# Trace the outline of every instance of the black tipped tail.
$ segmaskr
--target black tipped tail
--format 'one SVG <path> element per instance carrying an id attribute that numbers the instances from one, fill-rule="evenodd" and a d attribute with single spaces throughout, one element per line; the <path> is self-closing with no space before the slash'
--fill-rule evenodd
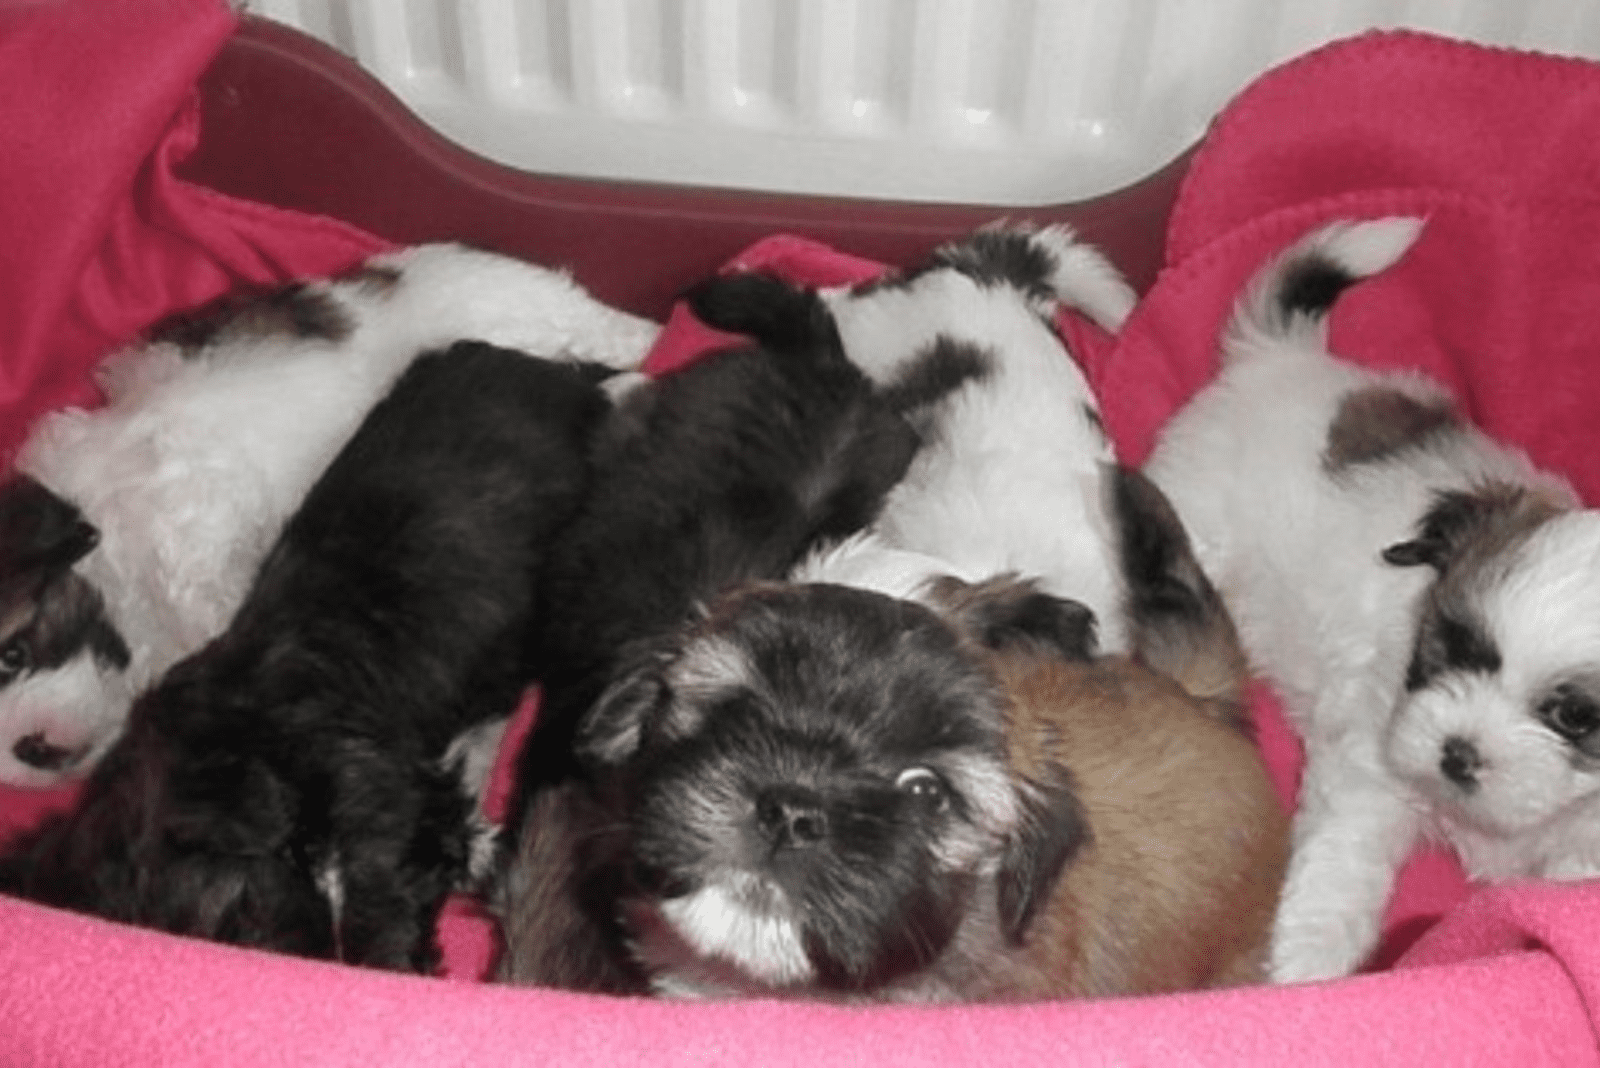
<path id="1" fill-rule="evenodd" d="M 1231 329 L 1230 352 L 1257 351 L 1304 332 L 1308 328 L 1318 332 L 1337 299 L 1353 285 L 1392 266 L 1420 236 L 1424 220 L 1412 217 L 1394 217 L 1364 221 L 1337 221 L 1312 232 L 1269 262 L 1253 281 L 1235 309 Z M 1253 344 L 1253 340 L 1265 341 L 1267 345 Z"/>
<path id="2" fill-rule="evenodd" d="M 1313 253 L 1288 265 L 1277 293 L 1277 312 L 1285 317 L 1298 314 L 1320 317 L 1330 310 L 1340 295 L 1360 278 L 1337 261 L 1322 254 Z"/>

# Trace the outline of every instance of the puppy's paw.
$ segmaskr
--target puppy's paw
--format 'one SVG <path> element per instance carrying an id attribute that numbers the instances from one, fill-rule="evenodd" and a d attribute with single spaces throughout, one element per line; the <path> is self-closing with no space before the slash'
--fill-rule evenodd
<path id="1" fill-rule="evenodd" d="M 1280 914 L 1273 936 L 1269 972 L 1270 980 L 1275 983 L 1298 983 L 1343 978 L 1357 970 L 1365 959 L 1377 934 L 1370 924 L 1357 923 L 1353 917 L 1330 914 L 1289 919 Z"/>

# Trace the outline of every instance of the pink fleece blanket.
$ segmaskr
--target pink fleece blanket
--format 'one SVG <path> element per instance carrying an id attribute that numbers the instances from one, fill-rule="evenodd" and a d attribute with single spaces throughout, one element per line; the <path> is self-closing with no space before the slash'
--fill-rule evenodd
<path id="1" fill-rule="evenodd" d="M 0 899 L 0 1062 L 9 1065 L 442 1065 L 548 1063 L 789 1065 L 1072 1064 L 1596 1064 L 1595 1005 L 1600 993 L 1600 891 L 1588 886 L 1466 887 L 1448 859 L 1428 855 L 1409 868 L 1392 910 L 1381 970 L 1337 983 L 1152 998 L 1008 1007 L 857 1009 L 766 1002 L 689 1005 L 607 999 L 384 974 L 200 943 Z M 1229 107 L 1200 152 L 1172 219 L 1167 267 L 1119 340 L 1075 333 L 1126 459 L 1141 459 L 1158 425 L 1211 373 L 1216 330 L 1237 286 L 1264 255 L 1318 221 L 1335 215 L 1425 211 L 1430 234 L 1398 271 L 1349 295 L 1334 318 L 1335 343 L 1365 361 L 1423 365 L 1452 381 L 1484 424 L 1570 474 L 1592 500 L 1600 473 L 1582 462 L 1600 434 L 1589 326 L 1600 285 L 1594 264 L 1600 68 L 1404 35 L 1358 39 L 1306 57 L 1263 78 Z M 0 450 L 15 446 L 38 411 L 94 398 L 87 374 L 99 357 L 165 311 L 212 297 L 231 285 L 339 270 L 384 244 L 341 223 L 238 202 L 174 179 L 171 169 L 199 136 L 191 84 L 234 24 L 220 0 L 0 0 L 0 305 Z M 878 267 L 780 237 L 751 250 L 749 259 L 815 282 L 848 281 Z M 492 946 L 482 922 L 457 913 L 444 929 L 453 975 L 477 976 Z M 1286 800 L 1292 799 L 1299 753 L 1265 693 L 1257 707 L 1266 751 Z M 0 792 L 0 830 L 24 825 L 70 796 Z M 705 343 L 676 322 L 650 366 L 691 358 Z"/>

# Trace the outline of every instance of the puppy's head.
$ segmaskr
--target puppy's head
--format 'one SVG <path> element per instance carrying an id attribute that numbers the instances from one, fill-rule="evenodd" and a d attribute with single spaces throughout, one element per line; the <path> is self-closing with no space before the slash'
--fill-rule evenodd
<path id="1" fill-rule="evenodd" d="M 1495 485 L 1441 496 L 1420 524 L 1417 537 L 1384 553 L 1391 564 L 1434 566 L 1439 576 L 1422 599 L 1413 654 L 1391 728 L 1388 753 L 1397 771 L 1418 785 L 1451 817 L 1492 836 L 1515 836 L 1550 823 L 1577 804 L 1600 797 L 1600 513 L 1571 510 L 1528 488 Z"/>
<path id="2" fill-rule="evenodd" d="M 0 487 L 0 782 L 31 787 L 50 786 L 95 762 L 117 733 L 130 696 L 123 675 L 129 661 L 128 648 L 107 618 L 102 596 L 72 567 L 96 546 L 99 535 L 74 506 L 29 477 L 17 475 Z"/>
<path id="3" fill-rule="evenodd" d="M 702 620 L 665 646 L 648 650 L 613 686 L 584 724 L 579 747 L 611 787 L 631 828 L 633 875 L 641 892 L 631 911 L 637 950 L 662 986 L 680 975 L 715 976 L 732 988 L 862 992 L 926 965 L 943 951 L 977 893 L 997 894 L 1001 926 L 1020 938 L 1042 889 L 1054 880 L 1081 830 L 1071 819 L 1052 819 L 1057 795 L 1018 787 L 1007 770 L 1002 694 L 958 631 L 929 608 L 866 591 L 820 584 L 746 587 L 715 603 Z"/>

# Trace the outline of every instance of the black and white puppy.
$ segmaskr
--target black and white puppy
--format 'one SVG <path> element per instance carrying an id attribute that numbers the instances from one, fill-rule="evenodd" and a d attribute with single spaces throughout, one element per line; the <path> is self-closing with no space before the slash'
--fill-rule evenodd
<path id="1" fill-rule="evenodd" d="M 185 934 L 393 969 L 428 969 L 435 960 L 432 926 L 443 897 L 468 871 L 474 831 L 470 803 L 440 763 L 452 739 L 474 725 L 509 712 L 524 685 L 538 575 L 552 531 L 570 518 L 587 486 L 589 437 L 609 406 L 593 375 L 567 365 L 471 341 L 417 358 L 315 484 L 271 551 L 230 626 L 135 703 L 127 732 L 89 779 L 77 807 L 14 844 L 0 866 L 0 888 L 49 903 Z"/>
<path id="2" fill-rule="evenodd" d="M 417 353 L 473 338 L 526 351 L 628 368 L 639 362 L 655 335 L 654 325 L 605 306 L 561 272 L 457 245 L 434 243 L 377 255 L 349 274 L 229 297 L 157 325 L 148 340 L 110 358 L 99 374 L 108 402 L 99 408 L 52 411 L 34 427 L 17 460 L 18 476 L 0 486 L 0 517 L 37 511 L 35 539 L 61 532 L 60 541 L 0 544 L 0 783 L 45 787 L 86 773 L 119 735 L 131 701 L 167 668 L 224 629 L 286 519 L 365 415 Z M 98 537 L 75 534 L 79 521 L 91 525 Z"/>
<path id="3" fill-rule="evenodd" d="M 1306 764 L 1295 822 L 1295 849 L 1273 940 L 1273 975 L 1285 981 L 1338 977 L 1359 967 L 1374 946 L 1397 869 L 1421 837 L 1437 837 L 1453 847 L 1474 879 L 1600 875 L 1600 513 L 1581 507 L 1570 485 L 1470 425 L 1446 389 L 1417 373 L 1375 371 L 1338 358 L 1326 349 L 1325 318 L 1340 291 L 1399 260 L 1424 229 L 1418 218 L 1333 223 L 1312 233 L 1269 262 L 1239 301 L 1223 345 L 1221 372 L 1168 424 L 1146 470 L 1174 502 L 1236 619 L 1251 662 L 1273 682 L 1305 744 Z"/>
<path id="4" fill-rule="evenodd" d="M 511 831 L 517 844 L 501 895 L 508 925 L 526 920 L 535 938 L 523 942 L 513 934 L 500 973 L 512 981 L 622 990 L 637 985 L 620 961 L 614 917 L 583 880 L 588 865 L 575 865 L 572 882 L 551 888 L 545 869 L 574 863 L 564 840 L 573 833 L 567 815 L 592 803 L 574 747 L 579 724 L 638 644 L 675 632 L 722 591 L 751 580 L 783 578 L 818 542 L 848 535 L 872 522 L 886 493 L 905 472 L 918 443 L 913 428 L 876 395 L 869 381 L 845 356 L 831 318 L 813 293 L 790 292 L 769 306 L 767 345 L 729 348 L 660 379 L 640 384 L 618 404 L 596 447 L 594 488 L 580 513 L 554 544 L 544 586 L 539 668 L 544 691 L 539 718 L 521 756 Z M 528 908 L 530 880 L 548 891 L 546 908 Z M 559 924 L 573 934 L 554 946 L 542 937 Z M 548 955 L 517 950 L 537 940 L 554 951 Z"/>
<path id="5" fill-rule="evenodd" d="M 1086 375 L 1053 326 L 1053 315 L 1064 306 L 1083 311 L 1107 330 L 1118 330 L 1135 297 L 1108 259 L 1064 228 L 1006 224 L 988 227 L 940 247 L 921 266 L 862 286 L 822 291 L 849 356 L 918 430 L 924 442 L 906 476 L 888 497 L 875 529 L 888 546 L 941 558 L 956 574 L 975 580 L 1008 571 L 1038 579 L 1045 592 L 1085 604 L 1095 615 L 1101 648 L 1125 652 L 1129 644 L 1108 491 L 1115 456 Z M 691 304 L 698 317 L 715 327 L 764 337 L 766 303 L 785 300 L 786 282 L 756 274 L 730 274 L 705 288 Z"/>

